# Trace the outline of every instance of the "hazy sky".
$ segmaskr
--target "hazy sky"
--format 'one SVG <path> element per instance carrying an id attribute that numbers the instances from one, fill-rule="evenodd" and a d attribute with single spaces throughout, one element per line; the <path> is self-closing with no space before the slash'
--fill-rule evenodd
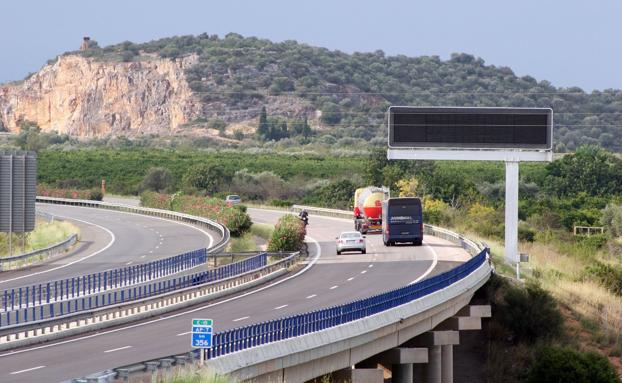
<path id="1" fill-rule="evenodd" d="M 423 55 L 438 55 L 445 60 L 453 52 L 466 52 L 483 58 L 487 64 L 510 67 L 519 75 L 530 75 L 539 80 L 550 80 L 554 86 L 579 86 L 586 90 L 614 88 L 622 88 L 622 21 L 622 0 L 441 0 L 421 1 L 313 0 L 215 1 L 109 0 L 99 1 L 39 0 L 4 0 L 0 7 L 0 83 L 23 78 L 28 73 L 38 70 L 49 59 L 65 51 L 77 49 L 83 36 L 91 36 L 103 46 L 124 41 L 142 42 L 173 35 L 209 33 L 224 36 L 228 31 L 277 41 L 292 40 L 347 52 L 383 50 L 388 54 Z"/>

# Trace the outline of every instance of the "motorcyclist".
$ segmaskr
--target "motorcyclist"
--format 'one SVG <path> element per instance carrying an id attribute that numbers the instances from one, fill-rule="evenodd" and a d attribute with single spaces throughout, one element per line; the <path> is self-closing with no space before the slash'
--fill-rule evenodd
<path id="1" fill-rule="evenodd" d="M 306 209 L 304 209 L 299 213 L 299 217 L 305 224 L 306 226 L 308 223 L 308 213 Z"/>

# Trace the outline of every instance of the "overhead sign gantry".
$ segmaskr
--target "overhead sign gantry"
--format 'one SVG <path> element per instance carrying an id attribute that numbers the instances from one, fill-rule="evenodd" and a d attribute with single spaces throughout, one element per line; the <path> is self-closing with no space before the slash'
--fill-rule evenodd
<path id="1" fill-rule="evenodd" d="M 505 222 L 505 255 L 507 260 L 518 267 L 519 260 L 518 247 L 518 182 L 519 161 L 532 161 L 545 162 L 552 161 L 553 111 L 549 108 L 500 108 L 478 107 L 427 107 L 391 106 L 388 111 L 388 159 L 429 160 L 504 161 L 506 168 Z"/>

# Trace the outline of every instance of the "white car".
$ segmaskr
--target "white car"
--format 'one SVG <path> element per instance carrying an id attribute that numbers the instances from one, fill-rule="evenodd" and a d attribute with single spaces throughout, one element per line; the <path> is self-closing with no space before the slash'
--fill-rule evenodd
<path id="1" fill-rule="evenodd" d="M 227 195 L 225 199 L 225 202 L 229 205 L 239 204 L 241 201 L 241 199 L 239 195 Z"/>
<path id="2" fill-rule="evenodd" d="M 342 232 L 339 237 L 336 238 L 337 255 L 339 255 L 344 251 L 359 251 L 363 254 L 367 253 L 366 252 L 366 243 L 365 239 L 366 237 L 357 231 L 350 231 L 346 232 Z"/>

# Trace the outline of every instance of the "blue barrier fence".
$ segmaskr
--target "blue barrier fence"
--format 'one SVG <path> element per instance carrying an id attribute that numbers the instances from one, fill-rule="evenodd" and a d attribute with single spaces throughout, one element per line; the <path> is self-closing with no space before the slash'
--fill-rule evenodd
<path id="1" fill-rule="evenodd" d="M 247 326 L 216 333 L 213 338 L 212 348 L 207 350 L 207 358 L 213 358 L 264 344 L 278 341 L 322 330 L 369 316 L 399 306 L 437 291 L 450 285 L 467 276 L 483 264 L 487 259 L 488 250 L 485 249 L 467 262 L 451 270 L 420 282 L 367 298 L 336 306 Z"/>
<path id="2" fill-rule="evenodd" d="M 103 271 L 86 275 L 68 278 L 34 285 L 8 289 L 0 293 L 0 298 L 3 311 L 10 311 L 55 302 L 66 299 L 72 299 L 103 292 L 108 290 L 145 282 L 177 273 L 207 262 L 208 256 L 206 249 L 200 249 L 168 258 L 137 265 Z"/>
<path id="3" fill-rule="evenodd" d="M 73 299 L 46 304 L 0 313 L 0 328 L 12 325 L 17 325 L 74 313 L 141 299 L 172 292 L 197 285 L 218 281 L 251 271 L 266 266 L 268 257 L 267 253 L 262 253 L 244 260 L 201 272 L 179 277 L 116 290 L 106 293 L 97 293 L 91 296 L 85 296 Z"/>

